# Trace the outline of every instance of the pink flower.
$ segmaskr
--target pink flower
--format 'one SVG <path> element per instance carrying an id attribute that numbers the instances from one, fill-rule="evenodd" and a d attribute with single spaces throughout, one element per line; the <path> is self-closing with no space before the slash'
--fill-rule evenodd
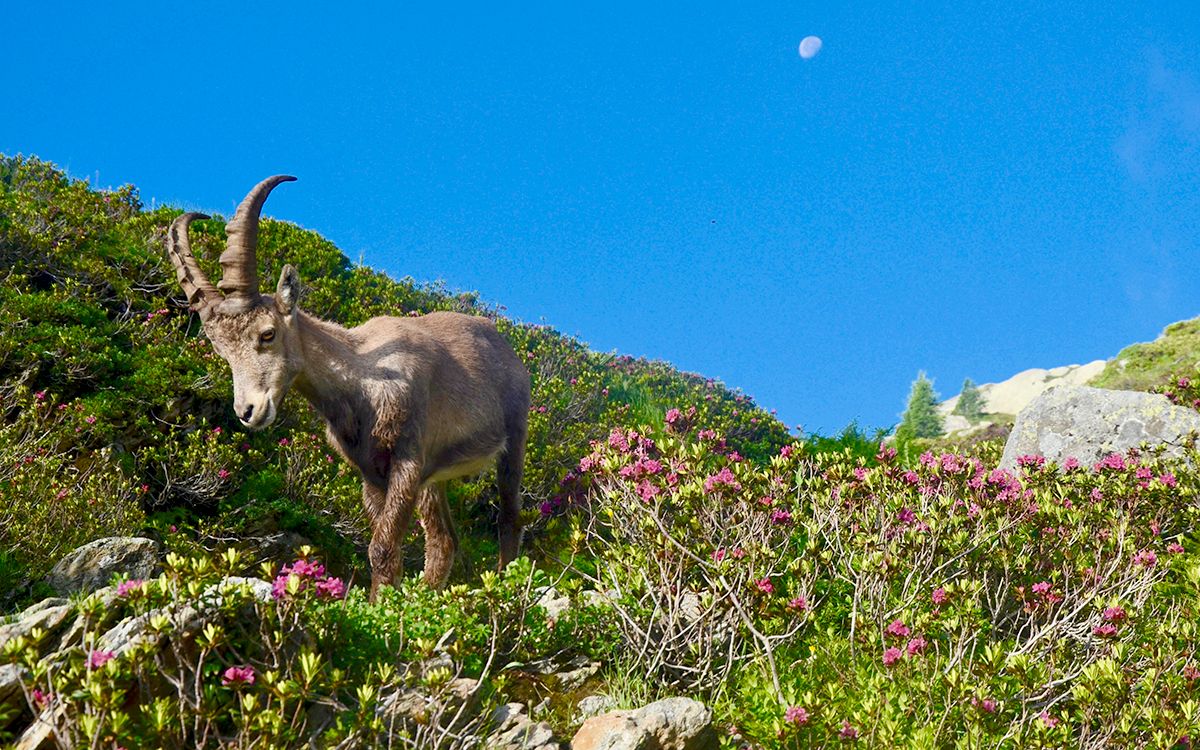
<path id="1" fill-rule="evenodd" d="M 885 444 L 881 443 L 879 450 L 876 455 L 876 460 L 882 463 L 887 462 L 896 457 L 897 453 L 896 449 Z"/>
<path id="2" fill-rule="evenodd" d="M 898 647 L 889 647 L 884 651 L 882 659 L 883 663 L 886 667 L 891 667 L 901 659 L 903 653 Z"/>
<path id="3" fill-rule="evenodd" d="M 1181 674 L 1189 683 L 1200 680 L 1200 668 L 1199 668 L 1193 664 L 1187 664 L 1182 670 Z"/>
<path id="4" fill-rule="evenodd" d="M 720 487 L 728 487 L 735 491 L 741 491 L 741 486 L 728 467 L 724 467 L 717 473 L 705 479 L 704 485 L 706 493 L 711 493 L 716 489 Z"/>
<path id="5" fill-rule="evenodd" d="M 931 598 L 933 603 L 940 606 L 946 603 L 949 599 L 948 593 L 946 591 L 944 587 L 938 587 L 932 593 Z"/>
<path id="6" fill-rule="evenodd" d="M 315 587 L 319 594 L 325 598 L 334 599 L 340 599 L 344 598 L 346 591 L 346 586 L 340 578 L 330 577 L 316 583 Z"/>
<path id="7" fill-rule="evenodd" d="M 867 469 L 864 467 L 855 467 L 853 470 L 853 474 L 856 480 L 862 481 L 866 479 L 867 473 Z"/>
<path id="8" fill-rule="evenodd" d="M 1095 465 L 1095 471 L 1102 471 L 1106 469 L 1119 470 L 1123 470 L 1127 467 L 1123 456 L 1118 453 L 1110 453 Z"/>
<path id="9" fill-rule="evenodd" d="M 285 437 L 278 440 L 278 445 L 286 447 L 290 445 L 291 442 L 289 438 Z"/>
<path id="10" fill-rule="evenodd" d="M 766 594 L 773 594 L 775 589 L 774 585 L 769 578 L 763 578 L 755 582 L 755 586 L 759 592 Z"/>
<path id="11" fill-rule="evenodd" d="M 226 669 L 222 676 L 221 685 L 239 687 L 253 685 L 256 678 L 255 671 L 252 666 L 247 665 L 245 666 L 233 666 Z"/>
<path id="12" fill-rule="evenodd" d="M 1031 590 L 1036 595 L 1045 596 L 1051 592 L 1052 588 L 1052 584 L 1046 581 L 1042 581 L 1032 585 Z"/>
<path id="13" fill-rule="evenodd" d="M 793 447 L 790 445 L 784 445 L 780 450 L 780 456 L 784 458 L 790 457 L 793 452 Z"/>
<path id="14" fill-rule="evenodd" d="M 1103 619 L 1108 622 L 1119 623 L 1126 622 L 1128 615 L 1125 609 L 1119 606 L 1113 606 L 1105 609 L 1102 614 Z"/>
<path id="15" fill-rule="evenodd" d="M 906 483 L 913 485 L 919 484 L 920 479 L 919 475 L 915 471 L 909 470 L 904 473 L 903 478 Z"/>
<path id="16" fill-rule="evenodd" d="M 1042 711 L 1038 717 L 1046 728 L 1054 728 L 1059 723 L 1059 719 L 1051 716 L 1046 711 Z"/>
<path id="17" fill-rule="evenodd" d="M 810 606 L 807 600 L 804 596 L 798 596 L 790 601 L 787 606 L 788 608 L 799 612 L 803 612 L 808 610 Z"/>
<path id="18" fill-rule="evenodd" d="M 1182 545 L 1177 542 L 1173 541 L 1167 545 L 1167 551 L 1172 554 L 1179 554 L 1184 553 L 1185 549 Z"/>
<path id="19" fill-rule="evenodd" d="M 778 509 L 772 513 L 771 519 L 772 523 L 779 525 L 786 525 L 791 523 L 793 519 L 792 515 L 788 510 Z"/>
<path id="20" fill-rule="evenodd" d="M 1076 457 L 1072 456 L 1064 460 L 1062 467 L 1065 471 L 1072 471 L 1077 469 L 1080 467 L 1080 463 Z"/>
<path id="21" fill-rule="evenodd" d="M 712 552 L 711 558 L 716 562 L 719 562 L 725 559 L 727 554 L 725 548 L 718 548 Z"/>
<path id="22" fill-rule="evenodd" d="M 922 636 L 917 636 L 908 641 L 906 648 L 907 653 L 911 656 L 916 656 L 924 652 L 928 645 L 928 641 Z"/>
<path id="23" fill-rule="evenodd" d="M 840 731 L 839 732 L 839 737 L 844 740 L 856 740 L 859 736 L 859 731 L 852 725 L 848 721 L 844 720 Z"/>
<path id="24" fill-rule="evenodd" d="M 628 452 L 630 448 L 629 442 L 624 430 L 620 428 L 614 428 L 610 433 L 608 440 L 609 446 L 621 452 Z"/>
<path id="25" fill-rule="evenodd" d="M 228 478 L 232 474 L 227 470 L 223 468 L 217 472 L 218 478 L 223 480 Z"/>
<path id="26" fill-rule="evenodd" d="M 1158 481 L 1167 487 L 1173 488 L 1177 486 L 1177 478 L 1170 472 L 1159 475 Z"/>
<path id="27" fill-rule="evenodd" d="M 785 721 L 796 726 L 801 726 L 808 723 L 810 716 L 808 711 L 802 707 L 798 706 L 791 706 L 786 709 L 784 716 Z"/>
<path id="28" fill-rule="evenodd" d="M 1155 566 L 1157 562 L 1157 554 L 1151 550 L 1142 550 L 1135 554 L 1132 560 L 1133 564 L 1141 567 L 1150 568 Z"/>
<path id="29" fill-rule="evenodd" d="M 47 392 L 44 390 L 34 393 L 35 400 L 40 401 L 45 400 Z"/>
<path id="30" fill-rule="evenodd" d="M 49 692 L 44 692 L 35 687 L 31 692 L 31 697 L 34 703 L 39 709 L 43 709 L 48 705 L 54 695 Z"/>
<path id="31" fill-rule="evenodd" d="M 896 619 L 886 627 L 885 632 L 888 636 L 898 638 L 907 638 L 911 633 L 910 629 L 901 620 Z"/>
<path id="32" fill-rule="evenodd" d="M 745 557 L 746 553 L 744 549 L 740 547 L 732 549 L 731 556 L 735 559 L 742 559 Z"/>
<path id="33" fill-rule="evenodd" d="M 1092 631 L 1094 635 L 1104 638 L 1114 637 L 1118 631 L 1117 627 L 1112 624 L 1106 623 L 1094 627 Z"/>
<path id="34" fill-rule="evenodd" d="M 995 713 L 999 706 L 996 700 L 989 698 L 977 699 L 972 697 L 972 705 L 984 712 L 990 714 Z"/>
<path id="35" fill-rule="evenodd" d="M 93 650 L 89 655 L 87 662 L 88 667 L 93 670 L 101 668 L 116 655 L 111 651 L 103 650 Z"/>
<path id="36" fill-rule="evenodd" d="M 142 590 L 146 582 L 141 579 L 131 579 L 118 584 L 116 592 L 118 597 L 125 597 L 135 592 Z"/>
<path id="37" fill-rule="evenodd" d="M 1045 462 L 1044 456 L 1038 455 L 1022 455 L 1017 457 L 1017 462 L 1019 466 L 1026 468 L 1038 469 L 1042 468 Z"/>
<path id="38" fill-rule="evenodd" d="M 644 501 L 649 501 L 661 494 L 661 490 L 656 486 L 652 484 L 647 480 L 642 480 L 637 487 L 636 492 Z"/>
<path id="39" fill-rule="evenodd" d="M 903 507 L 897 512 L 896 517 L 898 522 L 903 525 L 908 525 L 916 521 L 916 513 L 907 507 Z"/>
<path id="40" fill-rule="evenodd" d="M 96 416 L 90 415 L 85 418 L 85 422 L 90 425 L 95 423 L 97 420 Z"/>

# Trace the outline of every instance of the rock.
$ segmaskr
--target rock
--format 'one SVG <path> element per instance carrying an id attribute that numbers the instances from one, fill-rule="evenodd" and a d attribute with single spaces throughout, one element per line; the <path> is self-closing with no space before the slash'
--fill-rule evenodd
<path id="1" fill-rule="evenodd" d="M 79 592 L 90 593 L 107 585 L 114 574 L 123 573 L 132 578 L 151 578 L 158 574 L 160 565 L 161 545 L 152 540 L 138 537 L 111 537 L 96 540 L 74 550 L 59 561 L 47 577 L 46 582 L 57 592 L 65 595 Z"/>
<path id="2" fill-rule="evenodd" d="M 510 703 L 496 709 L 492 716 L 493 731 L 483 745 L 490 750 L 560 750 L 561 744 L 554 738 L 552 728 L 545 722 L 533 723 L 525 712 L 525 705 L 518 703 Z"/>
<path id="3" fill-rule="evenodd" d="M 623 711 L 615 711 L 588 719 L 577 732 L 571 743 L 571 750 L 656 750 L 652 736 L 631 718 L 631 712 Z"/>
<path id="4" fill-rule="evenodd" d="M 1083 365 L 1069 365 L 1046 369 L 1035 368 L 1026 370 L 998 383 L 986 383 L 977 385 L 986 413 L 999 415 L 1016 415 L 1046 390 L 1061 385 L 1084 385 L 1105 369 L 1105 360 L 1097 360 Z M 980 431 L 995 423 L 987 419 L 973 424 L 963 416 L 952 414 L 960 399 L 958 394 L 938 404 L 938 410 L 943 418 L 944 434 L 962 437 Z"/>
<path id="5" fill-rule="evenodd" d="M 73 608 L 66 599 L 50 598 L 30 607 L 18 615 L 14 621 L 6 625 L 0 626 L 0 646 L 12 639 L 29 636 L 33 630 L 40 628 L 47 633 L 39 645 L 39 654 L 44 655 L 53 649 L 57 644 L 62 631 Z"/>
<path id="6" fill-rule="evenodd" d="M 592 695 L 583 698 L 577 704 L 576 708 L 575 723 L 581 724 L 588 719 L 616 709 L 617 702 L 613 697 L 605 695 Z"/>
<path id="7" fill-rule="evenodd" d="M 1167 446 L 1166 455 L 1181 455 L 1188 442 L 1188 433 L 1200 430 L 1200 413 L 1188 408 L 1172 405 L 1165 396 L 1133 391 L 1118 391 L 1071 385 L 1061 385 L 1046 391 L 1019 414 L 1004 451 L 1001 467 L 1016 469 L 1017 457 L 1023 455 L 1039 455 L 1060 464 L 1070 456 L 1089 466 L 1110 453 L 1122 453 L 1143 443 Z"/>
<path id="8" fill-rule="evenodd" d="M 54 716 L 47 711 L 41 714 L 21 735 L 15 744 L 11 746 L 12 750 L 50 750 L 57 746 L 54 734 Z"/>
<path id="9" fill-rule="evenodd" d="M 16 664 L 2 664 L 0 668 L 0 730 L 3 730 L 20 718 L 27 708 L 24 693 L 21 686 L 21 679 L 23 675 L 23 669 Z"/>
<path id="10" fill-rule="evenodd" d="M 716 750 L 720 744 L 712 723 L 712 712 L 703 704 L 693 699 L 678 697 L 658 701 L 633 711 L 615 711 L 588 719 L 578 731 L 571 744 L 572 750 Z"/>
<path id="11" fill-rule="evenodd" d="M 545 609 L 548 621 L 552 623 L 561 618 L 570 608 L 570 600 L 566 596 L 560 595 L 553 587 L 547 586 L 540 590 L 540 596 L 536 603 Z"/>

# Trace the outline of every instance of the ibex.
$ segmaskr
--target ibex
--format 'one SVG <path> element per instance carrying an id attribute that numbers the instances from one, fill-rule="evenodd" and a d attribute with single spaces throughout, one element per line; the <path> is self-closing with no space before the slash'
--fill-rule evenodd
<path id="1" fill-rule="evenodd" d="M 424 579 L 433 588 L 445 585 L 458 544 L 444 490 L 446 480 L 480 472 L 495 459 L 498 473 L 500 567 L 515 559 L 521 538 L 520 495 L 530 399 L 530 375 L 514 351 L 488 319 L 450 312 L 437 312 L 419 317 L 375 317 L 351 330 L 314 317 L 297 308 L 301 282 L 293 265 L 284 265 L 274 296 L 259 294 L 256 259 L 259 215 L 272 188 L 296 178 L 279 174 L 262 181 L 249 192 L 226 227 L 228 245 L 219 258 L 223 276 L 215 287 L 203 274 L 191 250 L 187 229 L 193 220 L 210 218 L 200 213 L 184 213 L 168 228 L 167 249 L 181 286 L 213 346 L 232 368 L 235 416 L 248 428 L 256 431 L 271 425 L 290 386 L 295 385 L 325 420 L 329 442 L 361 473 L 363 500 L 372 531 L 369 552 L 372 600 L 400 574 L 399 548 L 407 534 L 414 507 L 420 512 L 426 539 Z"/>

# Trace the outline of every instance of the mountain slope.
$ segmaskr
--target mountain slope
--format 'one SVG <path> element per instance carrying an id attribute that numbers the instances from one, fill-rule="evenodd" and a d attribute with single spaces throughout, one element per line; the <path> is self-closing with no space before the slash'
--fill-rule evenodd
<path id="1" fill-rule="evenodd" d="M 213 546 L 218 539 L 292 532 L 320 542 L 334 558 L 358 566 L 364 531 L 357 478 L 325 446 L 318 419 L 300 397 L 290 395 L 279 424 L 263 434 L 244 434 L 232 418 L 230 371 L 202 337 L 197 316 L 189 312 L 161 246 L 165 230 L 177 209 L 143 210 L 135 187 L 97 191 L 37 158 L 0 157 L 0 370 L 0 583 L 39 578 L 56 555 L 99 534 L 137 532 Z M 534 380 L 525 490 L 527 508 L 550 515 L 561 503 L 558 484 L 596 440 L 613 428 L 660 421 L 667 408 L 695 409 L 695 420 L 721 430 L 743 455 L 762 458 L 774 453 L 787 437 L 786 428 L 742 394 L 664 363 L 600 353 L 552 329 L 508 320 L 470 294 L 454 294 L 441 284 L 417 284 L 352 264 L 344 253 L 318 234 L 287 223 L 264 219 L 259 238 L 259 278 L 273 280 L 285 261 L 297 266 L 307 291 L 300 305 L 320 316 L 351 326 L 379 314 L 403 315 L 450 309 L 491 317 L 526 362 Z M 485 532 L 491 524 L 491 482 L 485 477 L 456 489 L 460 511 Z M 215 260 L 224 244 L 223 219 L 194 223 L 193 249 L 211 279 L 220 277 Z M 490 540 L 489 532 L 463 536 Z"/>

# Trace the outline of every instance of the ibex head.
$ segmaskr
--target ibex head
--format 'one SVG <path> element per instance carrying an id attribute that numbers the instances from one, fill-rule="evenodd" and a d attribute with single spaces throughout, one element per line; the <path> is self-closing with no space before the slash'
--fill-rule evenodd
<path id="1" fill-rule="evenodd" d="M 256 251 L 259 216 L 269 192 L 280 183 L 295 180 L 292 176 L 278 175 L 264 180 L 251 190 L 226 226 L 227 247 L 219 259 L 223 277 L 215 287 L 204 275 L 191 252 L 187 229 L 192 220 L 210 218 L 200 213 L 186 213 L 175 219 L 168 232 L 167 251 L 176 269 L 178 280 L 192 308 L 199 313 L 204 329 L 216 352 L 228 362 L 232 370 L 234 390 L 234 410 L 239 420 L 251 430 L 263 429 L 274 421 L 279 405 L 302 366 L 303 358 L 297 330 L 297 303 L 301 284 L 296 270 L 289 264 L 283 268 L 275 295 L 261 295 L 258 290 Z"/>

